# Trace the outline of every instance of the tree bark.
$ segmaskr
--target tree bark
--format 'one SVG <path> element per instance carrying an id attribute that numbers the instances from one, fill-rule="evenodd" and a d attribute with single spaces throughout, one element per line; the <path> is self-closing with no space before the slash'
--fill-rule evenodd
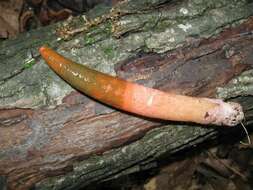
<path id="1" fill-rule="evenodd" d="M 90 22 L 80 17 L 20 35 L 17 39 L 4 41 L 0 45 L 0 172 L 0 189 L 79 189 L 93 182 L 102 181 L 128 174 L 155 167 L 162 155 L 171 155 L 216 137 L 224 131 L 228 133 L 235 129 L 222 128 L 218 129 L 211 126 L 203 126 L 194 124 L 154 120 L 122 112 L 101 104 L 78 92 L 73 89 L 50 70 L 38 54 L 38 47 L 47 44 L 69 58 L 95 69 L 160 90 L 194 96 L 215 97 L 236 101 L 242 104 L 246 116 L 245 124 L 249 125 L 252 121 L 253 107 L 253 70 L 251 69 L 253 61 L 253 40 L 252 36 L 253 24 L 253 3 L 244 0 L 236 1 L 227 0 L 215 1 L 191 1 L 183 0 L 178 2 L 157 0 L 152 2 L 138 0 L 119 3 L 112 11 L 97 8 L 86 15 Z"/>

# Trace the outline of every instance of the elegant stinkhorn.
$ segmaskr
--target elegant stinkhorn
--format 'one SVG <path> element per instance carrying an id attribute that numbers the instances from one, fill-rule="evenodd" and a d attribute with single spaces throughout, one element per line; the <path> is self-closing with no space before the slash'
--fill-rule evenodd
<path id="1" fill-rule="evenodd" d="M 44 46 L 40 48 L 40 53 L 47 63 L 57 74 L 74 87 L 89 96 L 99 101 L 116 108 L 132 113 L 148 117 L 176 121 L 193 122 L 203 124 L 212 124 L 219 125 L 234 126 L 241 122 L 244 117 L 241 105 L 240 104 L 231 102 L 225 102 L 219 99 L 214 99 L 193 97 L 168 93 L 156 89 L 150 88 L 115 77 L 99 72 L 65 58 L 51 49 Z"/>

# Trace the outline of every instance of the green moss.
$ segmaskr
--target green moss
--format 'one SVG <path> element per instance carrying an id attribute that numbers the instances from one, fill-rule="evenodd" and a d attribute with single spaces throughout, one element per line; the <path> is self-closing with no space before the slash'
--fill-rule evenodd
<path id="1" fill-rule="evenodd" d="M 114 48 L 111 46 L 104 48 L 103 51 L 106 56 L 110 59 L 112 59 L 114 56 Z"/>
<path id="2" fill-rule="evenodd" d="M 89 35 L 85 35 L 84 38 L 85 45 L 90 45 L 95 43 L 96 41 L 97 40 L 93 37 Z"/>
<path id="3" fill-rule="evenodd" d="M 111 34 L 112 26 L 110 22 L 109 21 L 104 24 L 97 26 L 92 27 L 89 31 L 89 33 L 86 33 L 84 36 L 84 44 L 86 45 L 90 45 L 94 44 L 98 41 L 108 38 Z"/>
<path id="4" fill-rule="evenodd" d="M 29 59 L 28 62 L 27 60 L 23 66 L 24 69 L 29 69 L 30 68 L 36 63 L 34 59 L 32 58 L 33 59 Z"/>
<path id="5" fill-rule="evenodd" d="M 110 21 L 109 21 L 105 24 L 104 31 L 107 35 L 110 35 L 112 30 L 112 25 Z"/>

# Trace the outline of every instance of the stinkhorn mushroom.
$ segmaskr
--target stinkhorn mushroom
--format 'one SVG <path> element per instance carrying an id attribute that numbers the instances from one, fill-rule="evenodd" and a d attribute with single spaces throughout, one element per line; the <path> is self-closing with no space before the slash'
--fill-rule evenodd
<path id="1" fill-rule="evenodd" d="M 51 49 L 44 46 L 40 48 L 40 53 L 47 63 L 57 74 L 74 87 L 89 96 L 99 101 L 116 108 L 132 113 L 147 117 L 156 118 L 165 120 L 191 122 L 203 124 L 212 124 L 219 125 L 234 126 L 241 122 L 244 117 L 241 105 L 237 103 L 229 102 L 225 102 L 219 99 L 215 99 L 194 97 L 187 96 L 169 93 L 164 92 L 156 89 L 150 88 L 115 77 L 99 72 L 65 58 Z"/>

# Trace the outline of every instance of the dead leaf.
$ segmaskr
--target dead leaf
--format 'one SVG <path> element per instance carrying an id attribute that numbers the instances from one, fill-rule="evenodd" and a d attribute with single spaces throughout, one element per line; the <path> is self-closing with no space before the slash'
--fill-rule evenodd
<path id="1" fill-rule="evenodd" d="M 0 38 L 7 38 L 16 36 L 19 32 L 19 17 L 21 13 L 23 5 L 23 0 L 4 0 L 0 1 Z"/>

